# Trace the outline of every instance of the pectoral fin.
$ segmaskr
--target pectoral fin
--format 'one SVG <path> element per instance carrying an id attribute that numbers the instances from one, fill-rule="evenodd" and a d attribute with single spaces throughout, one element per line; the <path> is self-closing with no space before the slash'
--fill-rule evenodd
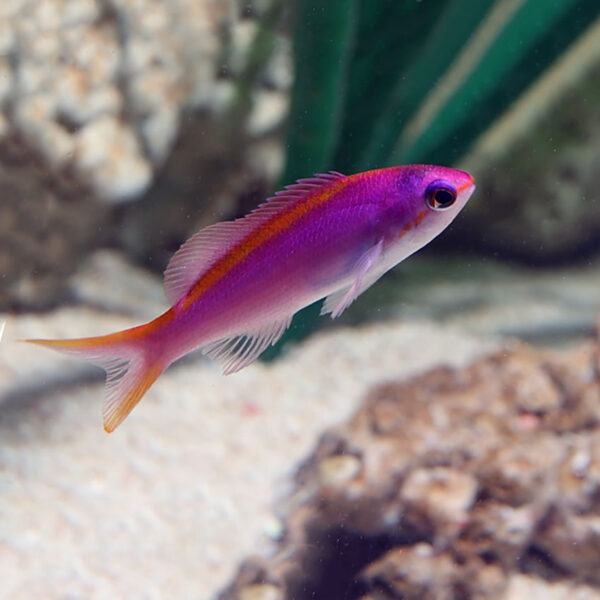
<path id="1" fill-rule="evenodd" d="M 381 276 L 383 272 L 373 269 L 377 264 L 383 249 L 383 238 L 363 254 L 358 261 L 356 265 L 354 282 L 349 286 L 343 287 L 326 297 L 321 311 L 321 315 L 331 313 L 331 318 L 336 318 L 364 291 L 376 282 Z"/>

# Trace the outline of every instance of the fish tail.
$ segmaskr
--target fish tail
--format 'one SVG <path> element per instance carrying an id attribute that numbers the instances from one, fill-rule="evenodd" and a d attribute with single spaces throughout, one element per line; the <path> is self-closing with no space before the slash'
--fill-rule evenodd
<path id="1" fill-rule="evenodd" d="M 50 348 L 65 354 L 87 360 L 104 368 L 107 374 L 103 412 L 103 424 L 106 432 L 111 432 L 123 421 L 162 372 L 168 367 L 169 362 L 149 351 L 145 340 L 144 331 L 150 324 L 98 337 L 61 340 L 29 339 L 24 341 Z"/>

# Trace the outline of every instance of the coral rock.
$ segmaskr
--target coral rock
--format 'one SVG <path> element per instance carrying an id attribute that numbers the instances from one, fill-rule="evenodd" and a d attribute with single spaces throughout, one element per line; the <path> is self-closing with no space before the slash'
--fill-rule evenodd
<path id="1" fill-rule="evenodd" d="M 600 586 L 600 424 L 600 374 L 597 363 L 600 346 L 592 342 L 557 353 L 516 345 L 462 369 L 439 368 L 404 382 L 390 383 L 375 389 L 350 421 L 325 433 L 316 449 L 297 474 L 297 489 L 285 505 L 286 531 L 277 554 L 263 566 L 263 575 L 282 585 L 290 598 L 352 597 L 364 600 L 484 598 L 491 599 L 597 597 Z"/>
<path id="2" fill-rule="evenodd" d="M 163 269 L 168 256 L 197 229 L 232 214 L 253 193 L 252 207 L 265 198 L 282 165 L 282 146 L 278 134 L 287 110 L 289 82 L 274 74 L 273 64 L 286 65 L 291 51 L 289 43 L 275 44 L 274 59 L 264 56 L 264 65 L 252 65 L 257 75 L 245 76 L 248 52 L 261 25 L 236 0 L 45 0 L 0 2 L 0 172 L 13 168 L 8 159 L 15 144 L 19 149 L 19 166 L 24 174 L 21 186 L 15 178 L 11 184 L 16 193 L 2 201 L 16 205 L 26 193 L 31 216 L 43 213 L 48 193 L 67 220 L 71 212 L 65 208 L 78 198 L 73 215 L 87 212 L 103 219 L 86 219 L 57 228 L 61 237 L 79 227 L 76 239 L 64 239 L 59 243 L 82 259 L 94 247 L 106 244 L 122 246 L 137 258 Z M 32 289 L 44 290 L 45 298 L 34 305 L 50 305 L 65 295 L 65 275 L 76 269 L 77 261 L 68 260 L 69 268 L 56 267 L 53 285 L 38 284 L 30 266 L 46 258 L 21 259 L 19 250 L 6 280 L 0 282 L 0 306 L 31 306 Z M 251 102 L 241 110 L 235 103 L 241 87 Z M 66 179 L 75 194 L 64 198 L 57 194 Z M 114 206 L 140 199 L 139 212 Z M 13 270 L 22 272 L 22 280 L 13 286 Z M 248 151 L 254 143 L 262 144 L 260 152 Z M 35 187 L 40 173 L 45 187 Z M 108 210 L 97 207 L 107 203 Z"/>
<path id="3" fill-rule="evenodd" d="M 437 520 L 460 524 L 466 521 L 469 510 L 475 501 L 478 485 L 474 477 L 456 470 L 441 467 L 430 469 L 423 468 L 412 471 L 405 481 L 400 492 L 400 496 L 403 501 L 420 509 L 431 515 Z"/>

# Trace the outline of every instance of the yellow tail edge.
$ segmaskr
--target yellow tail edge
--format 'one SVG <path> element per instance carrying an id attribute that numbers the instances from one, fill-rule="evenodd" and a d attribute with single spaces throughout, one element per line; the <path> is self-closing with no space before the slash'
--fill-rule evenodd
<path id="1" fill-rule="evenodd" d="M 106 371 L 107 377 L 105 391 L 105 398 L 102 412 L 104 429 L 108 433 L 113 432 L 129 414 L 168 365 L 150 357 L 144 348 L 143 339 L 138 336 L 127 335 L 127 331 L 102 336 L 76 339 L 27 339 L 22 341 L 46 347 L 68 355 L 87 360 L 102 367 Z"/>

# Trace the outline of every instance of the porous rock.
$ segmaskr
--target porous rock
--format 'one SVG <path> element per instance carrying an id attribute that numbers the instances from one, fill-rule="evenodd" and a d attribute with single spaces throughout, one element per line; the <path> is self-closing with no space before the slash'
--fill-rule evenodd
<path id="1" fill-rule="evenodd" d="M 373 390 L 350 421 L 327 431 L 296 476 L 296 487 L 281 512 L 286 526 L 278 552 L 261 565 L 261 577 L 280 584 L 289 598 L 355 598 L 363 600 L 484 598 L 518 600 L 536 597 L 598 597 L 600 593 L 600 522 L 600 339 L 565 351 L 536 350 L 524 345 L 512 345 L 463 369 L 438 368 L 407 381 L 381 385 Z M 221 598 L 233 599 L 238 588 L 234 582 Z M 254 559 L 248 559 L 243 572 L 249 573 Z"/>
<path id="2" fill-rule="evenodd" d="M 70 168 L 89 184 L 100 197 L 115 201 L 134 198 L 150 184 L 155 167 L 163 161 L 176 135 L 181 111 L 187 106 L 212 109 L 217 99 L 214 94 L 215 68 L 221 48 L 218 31 L 220 25 L 234 20 L 235 13 L 233 1 L 174 2 L 115 0 L 47 0 L 43 2 L 15 0 L 0 15 L 0 68 L 4 71 L 6 83 L 0 92 L 2 111 L 13 133 L 21 135 L 41 157 L 54 167 Z"/>
<path id="3" fill-rule="evenodd" d="M 256 190 L 258 197 L 252 205 L 262 200 L 281 163 L 281 144 L 263 144 L 283 122 L 287 105 L 286 82 L 271 77 L 265 93 L 259 80 L 246 82 L 253 100 L 245 110 L 234 109 L 236 78 L 241 76 L 261 11 L 249 15 L 235 0 L 202 0 L 197 2 L 149 0 L 16 0 L 0 5 L 0 174 L 7 183 L 1 201 L 5 213 L 0 225 L 0 297 L 0 307 L 49 307 L 66 296 L 65 281 L 90 251 L 101 245 L 123 245 L 132 255 L 163 269 L 169 255 L 197 228 L 233 214 L 241 197 Z M 248 149 L 252 140 L 261 146 L 265 161 L 257 161 Z M 123 205 L 144 197 L 140 210 L 123 213 Z M 282 39 L 273 55 L 289 55 L 289 46 Z M 264 73 L 276 72 L 267 55 Z M 18 247 L 12 243 L 17 226 Z"/>
<path id="4" fill-rule="evenodd" d="M 90 191 L 68 175 L 55 176 L 50 173 L 32 157 L 28 149 L 14 140 L 0 145 L 0 307 L 21 308 L 43 308 L 69 298 L 69 292 L 64 283 L 77 267 L 81 259 L 104 235 L 103 225 L 108 221 L 107 207 L 100 203 L 81 201 L 82 196 Z"/>

